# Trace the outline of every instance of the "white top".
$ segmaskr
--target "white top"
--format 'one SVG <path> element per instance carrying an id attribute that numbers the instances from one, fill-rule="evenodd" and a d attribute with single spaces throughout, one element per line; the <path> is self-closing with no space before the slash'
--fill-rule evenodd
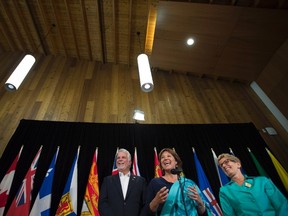
<path id="1" fill-rule="evenodd" d="M 121 172 L 119 172 L 119 175 L 122 189 L 124 200 L 126 197 L 126 195 L 128 187 L 129 180 L 130 176 L 130 172 L 125 175 Z"/>

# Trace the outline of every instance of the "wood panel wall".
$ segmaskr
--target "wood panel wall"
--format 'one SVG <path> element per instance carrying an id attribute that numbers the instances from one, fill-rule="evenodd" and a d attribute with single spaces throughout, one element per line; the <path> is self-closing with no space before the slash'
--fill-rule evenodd
<path id="1" fill-rule="evenodd" d="M 271 59 L 267 66 L 265 68 L 256 81 L 257 83 L 283 114 L 287 119 L 288 117 L 288 69 L 287 71 L 288 65 L 288 39 L 286 42 L 282 45 Z"/>
<path id="2" fill-rule="evenodd" d="M 21 54 L 11 53 L 1 53 L 0 58 L 0 150 L 1 155 L 19 123 L 20 119 L 86 122 L 113 123 L 133 123 L 132 115 L 135 108 L 145 111 L 145 123 L 154 124 L 162 123 L 167 124 L 176 124 L 185 123 L 190 124 L 213 123 L 234 123 L 253 122 L 260 132 L 262 136 L 278 159 L 283 162 L 284 166 L 288 169 L 288 135 L 247 84 L 196 77 L 189 75 L 170 73 L 158 71 L 153 73 L 155 88 L 151 93 L 145 93 L 140 90 L 137 68 L 129 68 L 125 65 L 105 64 L 89 61 L 80 61 L 70 58 L 47 56 L 37 56 L 37 62 L 17 92 L 9 92 L 5 90 L 4 84 L 15 66 L 15 62 L 19 61 Z M 261 129 L 268 126 L 274 127 L 278 131 L 278 136 L 270 136 L 262 132 Z"/>

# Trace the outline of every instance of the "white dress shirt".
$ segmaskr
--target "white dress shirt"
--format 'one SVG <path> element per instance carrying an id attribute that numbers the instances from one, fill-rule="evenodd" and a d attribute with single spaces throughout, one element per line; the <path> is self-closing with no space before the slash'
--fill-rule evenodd
<path id="1" fill-rule="evenodd" d="M 119 174 L 121 185 L 122 190 L 124 199 L 126 198 L 126 195 L 128 187 L 129 180 L 130 176 L 130 172 L 125 175 L 121 172 L 119 172 Z"/>

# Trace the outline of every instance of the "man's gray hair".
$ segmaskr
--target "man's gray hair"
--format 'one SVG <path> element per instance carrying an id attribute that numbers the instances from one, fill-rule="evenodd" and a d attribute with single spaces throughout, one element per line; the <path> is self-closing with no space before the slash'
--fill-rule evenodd
<path id="1" fill-rule="evenodd" d="M 131 155 L 129 151 L 123 148 L 122 148 L 118 150 L 117 155 L 118 157 L 118 153 L 121 152 L 126 153 L 128 157 L 128 161 L 131 161 Z"/>

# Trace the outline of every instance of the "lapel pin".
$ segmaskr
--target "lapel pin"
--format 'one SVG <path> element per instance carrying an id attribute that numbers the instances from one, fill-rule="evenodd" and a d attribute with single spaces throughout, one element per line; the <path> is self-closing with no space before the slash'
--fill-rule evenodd
<path id="1" fill-rule="evenodd" d="M 252 186 L 250 183 L 246 182 L 245 181 L 245 186 L 249 188 Z"/>

